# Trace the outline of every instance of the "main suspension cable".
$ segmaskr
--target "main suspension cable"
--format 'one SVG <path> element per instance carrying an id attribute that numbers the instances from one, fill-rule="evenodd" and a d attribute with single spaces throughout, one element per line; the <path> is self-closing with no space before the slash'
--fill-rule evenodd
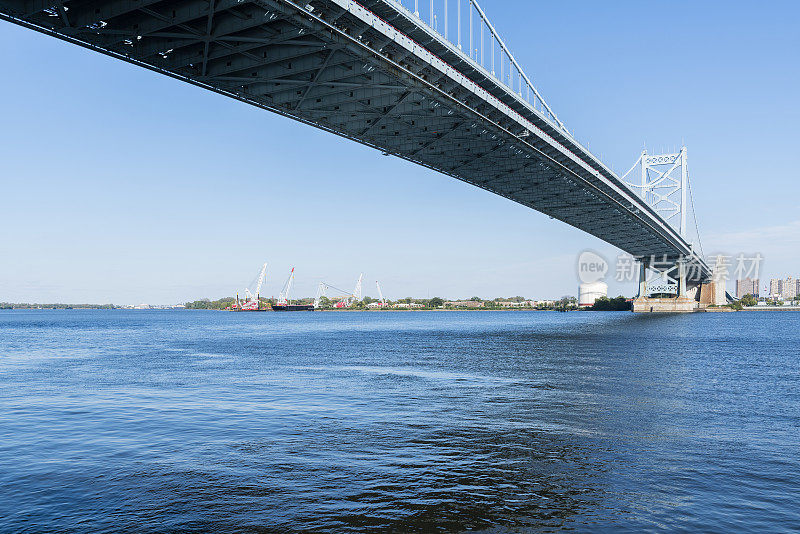
<path id="1" fill-rule="evenodd" d="M 694 202 L 692 189 L 691 185 L 691 181 L 687 176 L 687 183 L 688 183 L 693 217 L 696 231 L 698 243 L 702 257 L 705 257 L 701 239 L 699 229 Z"/>

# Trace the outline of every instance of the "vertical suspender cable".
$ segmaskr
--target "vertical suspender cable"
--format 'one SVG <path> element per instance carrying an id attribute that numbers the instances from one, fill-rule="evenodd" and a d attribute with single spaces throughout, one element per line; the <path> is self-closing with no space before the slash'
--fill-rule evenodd
<path id="1" fill-rule="evenodd" d="M 472 5 L 472 0 L 469 0 L 468 8 L 469 22 L 469 36 L 470 54 L 469 52 L 470 57 L 473 57 L 474 50 L 473 35 L 473 28 Z"/>
<path id="2" fill-rule="evenodd" d="M 457 0 L 457 44 L 459 49 L 462 49 L 461 34 L 461 0 Z"/>
<path id="3" fill-rule="evenodd" d="M 448 1 L 444 0 L 444 35 L 445 39 L 448 39 Z"/>
<path id="4" fill-rule="evenodd" d="M 523 77 L 528 85 L 530 86 L 535 98 L 539 100 L 543 112 L 545 112 L 550 120 L 554 121 L 563 131 L 567 131 L 565 126 L 557 117 L 536 90 L 532 83 L 523 72 Z M 510 61 L 522 72 L 521 66 L 516 61 L 511 53 L 505 45 L 501 38 L 497 35 L 493 27 L 483 11 L 475 0 L 472 0 L 479 15 L 485 21 L 487 26 L 496 37 L 501 48 L 505 49 L 509 56 Z"/>

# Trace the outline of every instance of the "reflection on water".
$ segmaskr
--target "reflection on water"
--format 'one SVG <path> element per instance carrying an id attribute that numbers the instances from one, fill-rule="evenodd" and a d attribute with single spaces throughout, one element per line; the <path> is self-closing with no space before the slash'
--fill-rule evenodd
<path id="1" fill-rule="evenodd" d="M 800 407 L 797 314 L 789 312 L 640 317 L 625 313 L 464 312 L 460 313 L 234 314 L 206 312 L 121 311 L 0 311 L 0 531 L 195 531 L 199 532 L 551 530 L 566 527 L 582 530 L 798 530 Z"/>

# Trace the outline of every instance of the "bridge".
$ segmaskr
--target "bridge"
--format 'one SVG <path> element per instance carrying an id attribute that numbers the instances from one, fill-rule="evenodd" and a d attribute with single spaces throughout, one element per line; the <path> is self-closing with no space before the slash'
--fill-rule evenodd
<path id="1" fill-rule="evenodd" d="M 279 114 L 429 168 L 507 198 L 587 232 L 631 254 L 642 262 L 642 285 L 652 258 L 661 258 L 661 272 L 680 283 L 680 294 L 711 279 L 712 270 L 686 239 L 685 182 L 681 224 L 670 224 L 647 199 L 647 190 L 637 192 L 576 140 L 535 88 L 476 0 L 443 0 L 403 3 L 391 0 L 93 0 L 0 0 L 0 18 Z M 684 274 L 690 270 L 696 274 L 690 281 Z"/>

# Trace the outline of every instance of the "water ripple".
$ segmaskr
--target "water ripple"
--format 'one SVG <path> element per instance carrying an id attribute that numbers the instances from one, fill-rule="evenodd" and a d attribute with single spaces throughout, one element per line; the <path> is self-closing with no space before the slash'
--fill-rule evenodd
<path id="1" fill-rule="evenodd" d="M 3 311 L 0 320 L 0 532 L 323 532 L 600 531 L 800 531 L 800 458 L 800 409 L 797 313 L 709 314 L 650 318 L 610 313 L 442 313 L 252 314 L 96 311 Z"/>

